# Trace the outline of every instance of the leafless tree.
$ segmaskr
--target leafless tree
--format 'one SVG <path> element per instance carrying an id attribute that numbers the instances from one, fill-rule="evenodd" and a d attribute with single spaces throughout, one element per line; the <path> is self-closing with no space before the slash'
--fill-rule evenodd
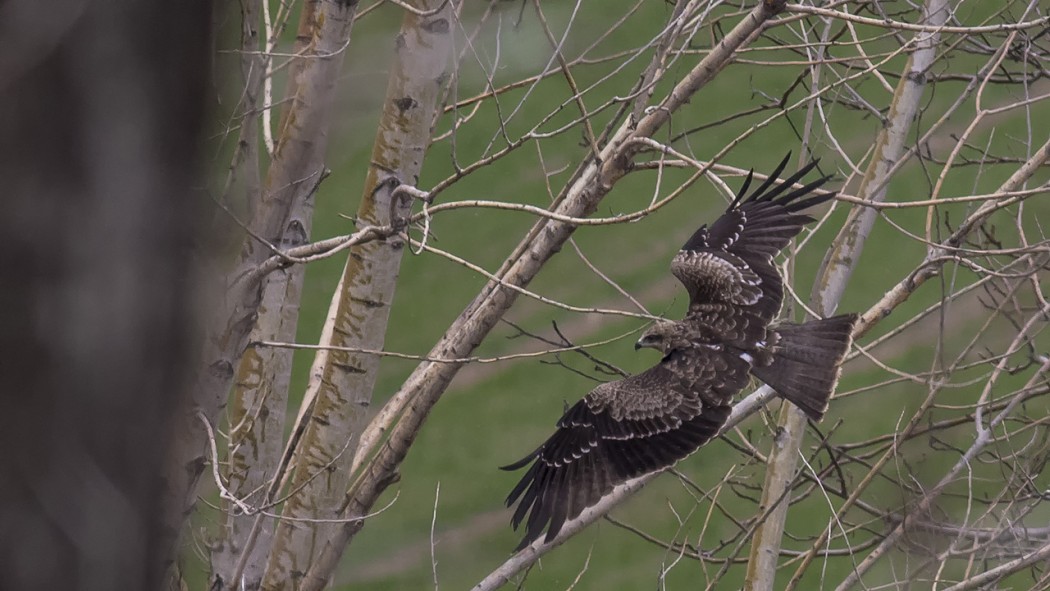
<path id="1" fill-rule="evenodd" d="M 723 434 L 724 448 L 753 470 L 730 470 L 690 487 L 705 521 L 687 520 L 671 539 L 610 517 L 668 558 L 655 581 L 694 561 L 707 589 L 738 584 L 750 589 L 915 585 L 968 590 L 1002 583 L 1048 586 L 1047 482 L 1038 479 L 1047 458 L 1047 303 L 1044 286 L 1050 251 L 1037 211 L 1046 211 L 1050 117 L 1046 7 L 1033 0 L 976 5 L 950 0 L 786 4 L 783 0 L 576 3 L 430 0 L 268 2 L 241 0 L 238 35 L 216 36 L 217 60 L 237 60 L 242 78 L 236 88 L 216 84 L 227 118 L 215 139 L 224 174 L 212 187 L 215 235 L 236 236 L 237 255 L 212 260 L 205 274 L 211 301 L 190 403 L 176 418 L 177 440 L 165 471 L 169 531 L 183 531 L 182 546 L 203 548 L 214 589 L 324 588 L 363 526 L 386 507 L 379 499 L 399 478 L 412 485 L 400 468 L 428 417 L 461 369 L 529 354 L 560 360 L 588 348 L 523 330 L 539 348 L 484 359 L 477 350 L 520 297 L 541 303 L 552 317 L 630 318 L 636 329 L 655 317 L 642 297 L 620 286 L 616 270 L 592 264 L 573 239 L 576 229 L 650 223 L 691 193 L 706 194 L 712 211 L 755 161 L 775 161 L 789 149 L 839 176 L 841 194 L 783 265 L 794 281 L 790 315 L 830 316 L 844 299 L 863 313 L 846 379 L 826 424 L 811 429 L 802 413 L 790 405 L 739 430 L 773 395 L 762 387 L 740 402 Z M 340 97 L 357 92 L 343 62 L 376 53 L 376 38 L 391 56 L 371 155 L 351 164 L 365 174 L 352 234 L 311 238 L 315 195 L 331 175 L 348 174 L 330 164 Z M 485 278 L 484 285 L 427 353 L 384 350 L 391 306 L 405 250 L 446 259 Z M 502 209 L 534 220 L 494 272 L 485 269 L 478 257 L 444 251 L 432 236 L 474 230 L 456 214 Z M 617 303 L 566 303 L 529 286 L 566 245 L 585 263 L 594 282 L 617 290 Z M 533 563 L 657 476 L 627 483 L 566 527 L 552 544 L 536 543 L 489 570 L 476 589 L 492 589 L 523 577 Z M 346 260 L 321 333 L 305 344 L 295 343 L 306 265 L 334 256 Z M 542 177 L 551 199 L 538 203 L 508 190 L 476 194 L 485 183 L 526 166 Z M 383 357 L 413 358 L 419 363 L 389 398 L 375 392 Z M 188 526 L 205 482 L 218 489 L 220 522 L 203 535 Z M 291 354 L 296 347 L 317 351 L 304 393 L 290 393 Z M 643 41 L 628 47 L 607 42 L 628 29 Z M 821 516 L 817 527 L 788 520 L 799 512 Z M 631 192 L 610 214 L 604 200 Z M 533 66 L 507 49 L 541 55 Z M 563 153 L 566 137 L 577 144 L 565 159 L 546 159 Z M 287 417 L 288 401 L 302 399 L 297 413 Z M 791 138 L 790 145 L 773 145 L 765 137 Z M 869 421 L 874 411 L 892 419 Z"/>

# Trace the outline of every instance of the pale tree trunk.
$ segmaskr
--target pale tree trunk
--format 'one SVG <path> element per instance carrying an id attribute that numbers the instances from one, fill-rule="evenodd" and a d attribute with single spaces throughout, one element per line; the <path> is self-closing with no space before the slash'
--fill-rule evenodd
<path id="1" fill-rule="evenodd" d="M 268 506 L 272 501 L 271 484 L 278 470 L 282 454 L 288 395 L 292 366 L 292 350 L 251 346 L 245 351 L 238 369 L 229 409 L 230 447 L 227 470 L 229 492 L 255 510 L 274 511 Z M 212 548 L 212 566 L 216 580 L 245 589 L 257 589 L 261 583 L 266 558 L 274 532 L 273 521 L 256 513 L 245 514 L 233 502 L 223 504 L 226 523 L 222 540 Z M 250 336 L 250 342 L 273 340 L 285 342 L 293 341 L 295 337 L 305 266 L 297 265 L 276 270 L 268 277 L 265 285 L 257 323 Z M 294 231 L 308 225 L 310 208 L 300 203 L 290 237 L 280 241 L 281 248 L 302 245 L 303 234 Z M 241 566 L 240 577 L 232 578 Z"/>
<path id="2" fill-rule="evenodd" d="M 239 190 L 244 196 L 245 208 L 251 216 L 261 194 L 261 177 L 259 159 L 259 115 L 258 111 L 267 62 L 261 54 L 259 28 L 262 21 L 262 0 L 241 0 L 241 73 L 244 83 L 240 107 L 240 131 L 222 202 L 228 209 L 236 209 L 231 199 Z M 264 413 L 262 408 L 253 416 L 249 415 L 253 407 L 261 406 L 260 402 L 243 395 L 231 397 L 228 413 L 231 421 L 229 460 L 223 471 L 230 491 L 247 502 L 259 504 L 260 496 L 248 493 L 258 486 L 255 472 L 246 470 L 244 456 L 252 453 L 265 462 L 267 452 L 259 434 L 265 434 L 272 421 L 279 420 L 281 415 L 272 416 Z M 243 519 L 235 514 L 236 506 L 226 499 L 223 503 L 223 528 L 217 540 L 212 541 L 209 548 L 212 570 L 217 576 L 216 586 L 220 588 L 233 569 L 224 565 L 235 561 Z M 230 235 L 239 230 L 230 214 L 221 210 L 216 213 L 215 231 Z M 242 369 L 253 350 L 247 350 L 241 362 Z M 250 437 L 246 436 L 244 429 L 255 428 Z M 245 379 L 238 378 L 238 390 Z M 250 570 L 245 573 L 248 581 L 252 574 Z"/>
<path id="3" fill-rule="evenodd" d="M 240 359 L 229 404 L 229 450 L 224 471 L 229 492 L 240 501 L 255 509 L 266 507 L 269 498 L 268 487 L 279 462 L 288 402 L 288 387 L 292 369 L 292 351 L 250 347 Z M 244 0 L 241 4 L 241 71 L 245 84 L 236 159 L 231 174 L 244 179 L 244 191 L 250 215 L 258 224 L 260 186 L 258 157 L 260 113 L 260 96 L 270 60 L 260 53 L 269 43 L 265 29 L 260 42 L 258 31 L 262 21 L 261 0 Z M 220 588 L 236 586 L 242 589 L 258 589 L 274 524 L 268 520 L 260 522 L 250 551 L 245 552 L 256 518 L 229 500 L 224 499 L 221 530 L 209 546 L 213 586 Z M 266 340 L 293 340 L 298 319 L 298 305 L 304 268 L 299 265 L 277 269 L 265 278 L 256 323 L 249 338 L 251 342 Z M 283 250 L 303 244 L 310 232 L 312 216 L 311 193 L 298 193 L 289 214 L 290 221 L 276 246 Z M 300 26 L 306 34 L 298 38 L 295 51 L 306 50 L 313 21 L 309 16 L 314 5 L 304 6 Z M 294 62 L 292 81 L 297 80 L 304 60 Z M 233 222 L 227 212 L 219 212 L 229 227 Z M 243 563 L 239 576 L 234 574 Z"/>
<path id="4" fill-rule="evenodd" d="M 1 322 L 0 337 L 0 446 L 0 587 L 28 591 L 59 589 L 126 591 L 159 588 L 167 551 L 163 538 L 159 470 L 171 437 L 169 420 L 184 393 L 194 338 L 192 246 L 202 203 L 199 159 L 209 71 L 211 5 L 205 1 L 162 3 L 125 0 L 59 2 L 11 2 L 0 7 L 0 174 L 4 180 L 3 214 L 0 218 Z"/>
<path id="5" fill-rule="evenodd" d="M 337 84 L 357 5 L 356 0 L 308 3 L 299 37 L 302 56 L 298 65 L 291 70 L 290 92 L 294 93 L 283 116 L 275 149 L 261 197 L 248 226 L 254 235 L 246 238 L 240 259 L 233 271 L 224 275 L 213 269 L 217 276 L 226 278 L 222 285 L 214 286 L 201 362 L 194 386 L 192 406 L 178 417 L 177 438 L 166 476 L 166 491 L 172 547 L 195 502 L 198 483 L 208 455 L 208 430 L 219 423 L 235 373 L 256 320 L 265 281 L 256 268 L 273 253 L 272 248 L 291 235 L 293 241 L 305 241 L 309 223 L 309 202 L 324 174 L 323 161 Z M 259 243 L 258 236 L 270 244 Z"/>
<path id="6" fill-rule="evenodd" d="M 751 591 L 773 590 L 785 523 L 789 506 L 788 500 L 798 472 L 798 460 L 807 422 L 805 414 L 794 405 L 784 404 L 780 413 L 777 432 L 769 456 L 759 509 L 766 517 L 756 529 L 753 537 L 744 589 Z M 868 169 L 857 193 L 859 198 L 876 203 L 884 201 L 890 174 L 905 152 L 907 137 L 920 108 L 925 87 L 925 75 L 936 57 L 939 39 L 938 32 L 915 33 L 915 50 L 909 57 L 895 92 L 884 128 L 877 138 Z M 833 315 L 859 258 L 878 213 L 874 208 L 857 207 L 851 210 L 847 220 L 833 242 L 816 280 L 811 297 L 815 310 L 825 317 Z M 950 14 L 947 0 L 930 0 L 925 7 L 923 23 L 933 26 L 942 26 Z"/>
<path id="7" fill-rule="evenodd" d="M 416 185 L 430 139 L 437 105 L 445 83 L 451 52 L 452 5 L 444 0 L 428 0 L 417 5 L 426 17 L 406 10 L 400 33 L 392 44 L 396 52 L 357 218 L 359 223 L 376 226 L 395 225 L 409 216 L 413 202 L 407 194 L 395 191 L 401 183 Z M 379 356 L 328 350 L 317 354 L 293 439 L 294 457 L 284 490 L 296 491 L 285 504 L 281 516 L 295 518 L 330 518 L 337 514 L 345 496 L 354 444 L 366 421 L 379 364 Z M 381 350 L 405 244 L 399 237 L 365 243 L 351 249 L 321 337 L 321 345 Z M 288 588 L 309 565 L 331 528 L 320 524 L 289 520 L 278 522 L 264 580 L 266 589 Z"/>

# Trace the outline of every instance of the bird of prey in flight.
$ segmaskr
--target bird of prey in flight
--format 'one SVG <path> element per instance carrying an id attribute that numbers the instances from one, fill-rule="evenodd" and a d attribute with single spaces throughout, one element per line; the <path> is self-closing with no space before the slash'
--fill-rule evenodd
<path id="1" fill-rule="evenodd" d="M 525 521 L 525 534 L 517 552 L 547 532 L 543 542 L 550 543 L 565 524 L 625 481 L 672 466 L 714 437 L 729 416 L 734 396 L 755 376 L 817 421 L 821 420 L 840 373 L 840 364 L 849 347 L 856 315 L 851 314 L 803 323 L 775 322 L 784 298 L 783 282 L 773 258 L 814 218 L 801 212 L 832 198 L 834 193 L 813 194 L 831 177 L 822 177 L 796 189 L 794 185 L 818 164 L 812 162 L 778 184 L 776 180 L 787 164 L 790 153 L 761 185 L 748 194 L 754 176 L 750 172 L 732 204 L 711 226 L 701 226 L 672 259 L 671 270 L 688 291 L 690 303 L 683 321 L 658 321 L 645 331 L 634 348 L 653 347 L 664 355 L 657 365 L 631 377 L 599 385 L 564 413 L 554 434 L 525 458 L 502 469 L 515 470 L 531 465 L 506 499 L 508 507 L 519 501 L 511 522 L 515 529 Z"/>

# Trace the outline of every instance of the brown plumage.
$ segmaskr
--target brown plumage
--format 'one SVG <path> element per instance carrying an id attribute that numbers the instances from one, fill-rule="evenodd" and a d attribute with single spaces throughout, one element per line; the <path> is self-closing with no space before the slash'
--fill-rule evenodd
<path id="1" fill-rule="evenodd" d="M 671 270 L 690 294 L 689 312 L 681 322 L 659 321 L 642 334 L 635 348 L 652 347 L 664 353 L 660 362 L 643 373 L 598 386 L 563 415 L 554 434 L 530 455 L 502 469 L 515 470 L 532 464 L 507 498 L 508 507 L 518 502 L 511 525 L 527 524 L 519 551 L 546 532 L 545 543 L 553 540 L 566 521 L 573 519 L 621 483 L 644 474 L 669 467 L 711 440 L 728 418 L 733 399 L 754 374 L 817 421 L 821 418 L 839 375 L 839 365 L 848 347 L 855 315 L 845 315 L 803 324 L 773 323 L 783 302 L 783 283 L 773 259 L 812 218 L 800 212 L 831 198 L 834 193 L 810 194 L 829 179 L 824 177 L 793 191 L 791 186 L 816 166 L 814 161 L 777 185 L 775 180 L 787 164 L 787 157 L 767 180 L 748 196 L 752 175 L 748 176 L 734 202 L 713 225 L 700 227 L 672 260 Z"/>

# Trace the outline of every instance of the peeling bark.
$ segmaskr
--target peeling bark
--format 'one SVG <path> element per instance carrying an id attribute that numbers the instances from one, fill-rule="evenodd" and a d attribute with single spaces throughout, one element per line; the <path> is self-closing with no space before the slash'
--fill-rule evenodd
<path id="1" fill-rule="evenodd" d="M 430 138 L 437 105 L 443 89 L 451 51 L 451 4 L 440 0 L 421 2 L 423 12 L 438 11 L 425 17 L 406 12 L 396 43 L 396 57 L 389 80 L 386 99 L 357 216 L 361 223 L 377 226 L 397 224 L 411 214 L 411 198 L 395 189 L 402 183 L 416 185 Z M 380 361 L 378 356 L 323 349 L 316 356 L 297 426 L 295 454 L 284 489 L 297 491 L 284 505 L 282 516 L 297 518 L 332 518 L 338 513 L 345 497 L 354 445 L 364 426 Z M 321 345 L 382 350 L 404 246 L 403 240 L 397 237 L 365 243 L 351 249 L 322 334 Z M 329 534 L 330 526 L 299 521 L 281 521 L 277 526 L 263 586 L 268 589 L 285 588 L 296 583 L 297 573 L 304 572 Z"/>
<path id="2" fill-rule="evenodd" d="M 268 347 L 246 349 L 239 365 L 229 409 L 230 449 L 226 473 L 230 492 L 253 508 L 266 507 L 273 501 L 269 486 L 277 471 L 282 455 L 289 386 L 292 368 L 292 350 Z M 212 564 L 214 580 L 231 588 L 251 590 L 259 588 L 274 531 L 273 520 L 240 513 L 233 503 L 227 502 L 223 504 L 225 521 L 222 539 L 212 548 Z M 296 265 L 275 270 L 266 280 L 257 323 L 250 336 L 250 342 L 272 340 L 289 342 L 295 339 L 305 266 Z M 299 203 L 279 247 L 285 249 L 305 244 L 304 225 L 309 226 L 312 212 L 312 202 Z"/>
<path id="3" fill-rule="evenodd" d="M 258 145 L 260 120 L 258 109 L 267 60 L 257 53 L 260 49 L 261 0 L 242 0 L 241 72 L 244 82 L 240 128 L 234 160 L 230 167 L 229 176 L 222 204 L 236 209 L 230 198 L 237 190 L 242 190 L 248 215 L 252 217 L 261 193 L 261 182 Z M 230 491 L 250 504 L 260 505 L 265 494 L 249 494 L 260 485 L 257 471 L 251 468 L 245 458 L 253 457 L 264 463 L 270 452 L 265 447 L 264 433 L 273 431 L 271 424 L 283 417 L 283 413 L 270 415 L 265 407 L 269 391 L 256 398 L 251 395 L 266 386 L 259 376 L 245 376 L 245 367 L 254 367 L 261 373 L 265 362 L 252 350 L 248 350 L 242 359 L 238 370 L 237 391 L 231 399 L 229 414 L 231 420 L 229 464 L 224 471 Z M 210 545 L 213 582 L 221 588 L 223 581 L 229 581 L 236 562 L 238 549 L 243 546 L 245 517 L 234 515 L 235 506 L 227 500 L 223 504 L 223 524 L 217 540 Z M 239 230 L 228 212 L 218 211 L 213 235 L 228 236 Z M 250 568 L 246 573 L 246 588 L 253 588 L 249 585 L 253 575 Z M 242 391 L 249 382 L 254 386 L 247 394 Z M 279 451 L 280 426 L 276 426 L 278 435 L 275 441 Z M 263 310 L 268 306 L 264 295 Z"/>
<path id="4" fill-rule="evenodd" d="M 296 204 L 308 201 L 323 174 L 323 159 L 327 144 L 327 131 L 331 124 L 331 107 L 357 4 L 352 2 L 309 3 L 304 11 L 306 22 L 299 28 L 304 57 L 300 58 L 301 67 L 293 68 L 290 87 L 295 89 L 281 123 L 281 131 L 259 204 L 249 225 L 255 234 L 273 244 L 279 243 L 287 230 L 296 224 L 303 226 L 296 231 L 306 232 L 306 225 L 290 216 Z M 211 275 L 225 278 L 221 285 L 213 285 L 199 370 L 192 391 L 192 404 L 176 419 L 174 452 L 167 466 L 165 490 L 170 547 L 174 547 L 182 526 L 194 508 L 199 480 L 206 463 L 207 435 L 203 424 L 197 418 L 198 410 L 213 425 L 218 424 L 238 365 L 255 323 L 265 282 L 252 271 L 272 254 L 270 246 L 250 236 L 245 242 L 239 261 L 231 272 L 223 274 L 217 262 L 212 263 Z"/>

